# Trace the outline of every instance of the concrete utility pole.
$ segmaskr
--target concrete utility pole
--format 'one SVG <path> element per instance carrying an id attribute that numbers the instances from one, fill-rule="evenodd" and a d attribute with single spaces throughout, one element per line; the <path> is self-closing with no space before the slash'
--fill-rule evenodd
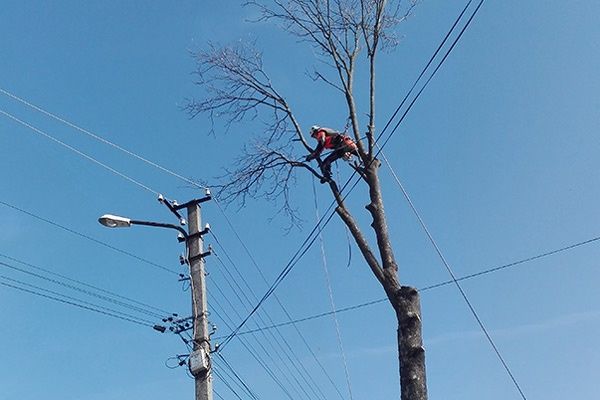
<path id="1" fill-rule="evenodd" d="M 206 290 L 204 266 L 204 258 L 211 253 L 203 251 L 203 235 L 209 232 L 208 224 L 205 229 L 201 230 L 201 219 L 200 204 L 211 199 L 210 191 L 207 189 L 205 198 L 195 199 L 181 205 L 167 200 L 160 194 L 158 198 L 159 202 L 167 206 L 179 219 L 182 226 L 186 222 L 177 211 L 187 209 L 188 233 L 182 227 L 173 224 L 147 221 L 133 220 L 129 218 L 108 214 L 102 216 L 97 220 L 103 225 L 110 228 L 123 228 L 138 225 L 173 229 L 179 232 L 180 242 L 184 241 L 186 245 L 187 259 L 190 269 L 190 277 L 192 297 L 193 339 L 193 350 L 189 357 L 189 370 L 195 378 L 195 400 L 213 400 L 212 373 L 210 358 L 211 351 L 210 340 L 210 334 L 208 330 L 208 319 Z M 162 333 L 167 329 L 163 326 L 157 325 L 153 328 Z"/>
<path id="2" fill-rule="evenodd" d="M 207 304 L 204 259 L 207 254 L 203 251 L 203 240 L 202 236 L 207 230 L 201 231 L 201 213 L 200 204 L 201 200 L 194 200 L 177 208 L 187 207 L 188 235 L 187 242 L 192 294 L 193 340 L 193 351 L 190 357 L 190 370 L 195 378 L 195 400 L 213 400 L 213 392 L 212 372 L 210 358 L 211 347 L 208 326 Z"/>

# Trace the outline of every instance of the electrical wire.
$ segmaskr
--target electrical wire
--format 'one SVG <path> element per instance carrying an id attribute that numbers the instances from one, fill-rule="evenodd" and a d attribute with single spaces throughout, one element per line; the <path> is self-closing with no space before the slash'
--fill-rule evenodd
<path id="1" fill-rule="evenodd" d="M 302 391 L 305 397 L 309 399 L 312 397 L 306 392 L 305 386 L 310 386 L 308 383 L 304 385 L 296 379 L 296 373 L 292 371 L 281 355 L 275 348 L 271 340 L 270 340 L 263 331 L 264 341 L 259 340 L 259 338 L 255 336 L 252 337 L 257 343 L 256 349 L 260 349 L 274 364 L 275 360 L 271 352 L 265 346 L 265 344 L 270 347 L 277 356 L 287 372 L 287 374 L 283 374 L 283 369 L 279 371 L 288 382 L 288 387 L 293 388 L 299 396 Z M 239 318 L 243 318 L 237 308 L 230 299 L 214 280 L 211 281 L 215 284 L 215 289 L 229 306 L 231 313 L 225 311 L 225 309 L 217 299 L 213 298 L 213 302 L 223 311 L 218 315 L 223 319 L 222 315 L 227 315 L 230 322 L 233 323 L 232 319 L 229 315 L 234 314 Z M 288 357 L 291 364 L 295 366 L 292 360 Z M 317 397 L 319 396 L 315 393 Z"/>
<path id="2" fill-rule="evenodd" d="M 460 281 L 471 279 L 500 271 L 553 255 L 595 242 L 600 241 L 600 236 L 592 238 L 553 250 L 523 259 L 515 261 L 499 266 L 486 269 L 479 272 L 459 277 L 455 280 Z M 294 323 L 300 323 L 333 315 L 333 311 L 329 311 L 302 318 L 276 324 L 255 329 L 241 331 L 236 335 L 241 336 L 257 332 L 263 329 L 272 329 L 290 325 Z M 387 297 L 378 299 L 335 310 L 335 313 L 339 314 L 373 305 L 388 302 Z M 421 293 L 449 285 L 454 284 L 454 280 L 450 280 L 423 287 L 417 290 Z M 215 339 L 221 339 L 220 336 Z"/>
<path id="3" fill-rule="evenodd" d="M 257 362 L 265 371 L 267 374 L 275 383 L 290 400 L 294 400 L 294 399 L 288 389 L 279 379 L 273 371 L 267 364 L 261 356 L 257 353 L 255 348 L 249 344 L 249 343 L 245 338 L 241 338 L 240 342 L 246 350 Z M 218 316 L 228 329 L 232 330 L 235 325 L 227 313 L 223 312 L 222 314 L 218 312 L 218 308 L 224 309 L 216 298 L 213 298 L 212 302 L 217 305 L 216 309 L 213 305 L 216 315 Z M 257 343 L 259 348 L 263 347 L 264 348 L 260 342 Z"/>
<path id="4" fill-rule="evenodd" d="M 300 338 L 306 348 L 324 375 L 335 390 L 339 397 L 343 400 L 345 399 L 338 386 L 322 363 L 318 358 L 310 344 L 297 326 L 293 323 L 293 319 L 284 305 L 276 294 L 273 295 L 274 299 L 294 327 L 294 329 Z M 212 229 L 210 233 L 211 233 L 217 244 L 223 251 L 230 264 L 231 264 L 243 283 L 248 287 L 249 291 L 257 302 L 258 298 L 254 291 L 250 288 L 237 265 L 233 260 Z M 258 264 L 241 239 L 229 221 L 230 226 L 236 234 L 238 239 L 245 249 L 248 256 L 252 264 L 257 271 L 264 282 L 268 285 L 268 282 L 264 274 Z M 275 324 L 268 314 L 266 314 L 272 324 Z M 300 365 L 304 368 L 302 364 Z"/>
<path id="5" fill-rule="evenodd" d="M 279 348 L 292 366 L 296 369 L 296 373 L 290 371 L 291 375 L 294 379 L 300 388 L 308 387 L 312 391 L 314 396 L 327 399 L 320 387 L 304 365 L 302 361 L 294 351 L 287 339 L 283 336 L 280 330 L 276 330 L 278 337 L 272 332 L 268 332 L 272 337 L 265 336 L 266 342 L 272 345 L 273 350 L 279 355 L 273 344 L 277 344 Z M 227 283 L 235 297 L 245 306 L 252 306 L 252 302 L 246 294 L 246 290 L 242 289 L 237 280 L 230 271 L 223 261 L 213 249 L 213 255 L 223 268 L 216 269 L 223 273 L 224 279 Z M 242 318 L 236 307 L 233 306 L 226 295 L 221 291 L 223 297 L 227 300 L 235 314 L 240 318 Z M 257 315 L 262 325 L 266 324 L 265 320 L 259 312 Z M 248 286 L 247 282 L 243 281 L 249 292 L 254 294 L 253 290 Z M 265 316 L 269 321 L 273 321 L 267 312 L 263 309 Z M 297 382 L 296 375 L 300 376 L 304 383 Z M 287 366 L 284 360 L 280 357 L 283 364 Z M 234 264 L 234 269 L 238 269 Z"/>
<path id="6" fill-rule="evenodd" d="M 83 132 L 94 138 L 112 146 L 152 165 L 162 170 L 178 177 L 197 187 L 206 188 L 186 178 L 166 169 L 125 149 L 67 121 L 32 104 L 0 88 L 1 92 L 39 111 Z M 10 114 L 0 110 L 0 112 L 17 122 L 58 143 L 84 157 L 100 165 L 138 185 L 158 195 L 158 192 L 142 184 L 87 155 L 83 153 L 71 146 L 59 140 L 54 138 L 50 135 L 17 118 Z M 215 201 L 222 212 L 225 212 L 217 201 Z M 226 214 L 224 214 L 230 225 L 233 229 L 231 222 L 227 217 Z M 239 239 L 239 234 L 235 232 L 236 235 Z"/>
<path id="7" fill-rule="evenodd" d="M 4 262 L 0 261 L 0 266 L 18 271 L 35 277 L 79 292 L 120 306 L 126 308 L 151 316 L 161 319 L 165 316 L 155 312 L 120 301 L 113 298 L 96 293 L 90 291 L 67 283 L 62 281 L 44 276 L 9 264 Z"/>
<path id="8" fill-rule="evenodd" d="M 308 237 L 299 249 L 292 258 L 286 265 L 267 291 L 250 312 L 248 315 L 237 327 L 223 342 L 220 348 L 220 352 L 232 340 L 239 331 L 258 310 L 262 305 L 273 293 L 277 287 L 285 278 L 296 264 L 309 249 L 318 237 L 316 236 L 311 239 Z M 307 247 L 303 248 L 305 243 L 308 243 Z M 330 218 L 333 216 L 333 213 Z"/>
<path id="9" fill-rule="evenodd" d="M 518 391 L 523 399 L 526 400 L 526 397 L 516 378 L 505 360 L 480 317 L 459 282 L 437 243 L 433 237 L 421 216 L 388 160 L 384 153 L 380 149 L 380 153 L 383 157 L 395 180 L 401 190 L 411 209 L 415 215 L 446 269 L 460 293 L 472 314 L 483 332 L 496 355 Z"/>
<path id="10" fill-rule="evenodd" d="M 156 195 L 160 194 L 159 192 L 119 171 L 100 161 L 89 155 L 66 143 L 41 130 L 5 111 L 0 108 L 0 114 L 4 115 L 14 121 L 32 130 L 38 134 L 45 137 L 66 148 L 86 159 L 102 167 L 112 173 L 138 186 L 147 191 Z"/>
<path id="11" fill-rule="evenodd" d="M 97 135 L 35 105 L 1 88 L 0 92 L 32 108 L 81 132 L 93 138 L 111 146 L 127 154 L 145 162 L 185 181 L 197 187 L 207 188 L 182 176 L 130 151 L 107 140 Z M 57 139 L 37 128 L 0 109 L 1 113 L 24 126 L 30 128 L 35 132 L 54 141 L 59 144 L 118 175 L 143 188 L 157 194 L 159 192 L 117 171 L 111 167 L 103 163 L 67 144 Z M 231 222 L 227 217 L 219 203 L 215 201 L 217 205 L 226 218 L 229 225 L 233 228 Z M 235 234 L 244 246 L 246 247 L 236 230 Z"/>
<path id="12" fill-rule="evenodd" d="M 258 332 L 261 330 L 273 329 L 307 321 L 325 317 L 332 315 L 335 311 L 329 311 L 318 314 L 302 318 L 284 322 L 268 326 L 261 327 L 256 329 L 251 329 L 239 332 L 236 336 L 241 336 Z M 361 308 L 380 303 L 387 302 L 388 300 L 387 298 L 379 299 L 335 310 L 337 314 L 358 309 Z M 228 337 L 226 336 L 218 337 L 215 339 L 220 339 Z"/>
<path id="13" fill-rule="evenodd" d="M 236 279 L 229 271 L 229 269 L 215 251 L 214 255 L 223 267 L 223 271 L 227 273 L 232 281 L 238 286 L 239 292 L 243 294 L 249 305 L 252 305 L 252 301 L 245 294 L 246 292 L 237 284 L 238 280 L 242 282 L 253 297 L 254 301 L 258 300 L 256 294 L 243 276 L 240 270 L 220 241 L 212 229 L 211 233 L 217 244 L 222 250 L 233 269 L 237 274 L 240 279 Z M 306 348 L 312 356 L 314 360 L 342 399 L 343 400 L 343 396 L 328 372 L 321 363 L 312 349 L 312 347 L 299 329 L 295 327 L 296 332 L 303 342 Z M 297 360 L 301 368 L 311 381 L 311 387 L 315 387 L 319 391 L 321 396 L 324 396 L 319 386 L 314 380 L 312 376 L 295 353 L 294 349 L 285 338 L 281 332 L 277 329 L 277 333 L 290 352 Z M 283 304 L 275 294 L 276 301 L 290 321 L 292 319 L 287 310 Z M 263 311 L 270 324 L 274 324 L 274 321 L 266 310 Z M 261 270 L 255 265 L 264 281 L 267 282 Z M 265 324 L 259 312 L 258 316 Z"/>
<path id="14" fill-rule="evenodd" d="M 223 400 L 227 400 L 221 395 L 220 395 L 218 391 L 214 389 L 213 388 L 213 392 L 219 399 Z"/>
<path id="15" fill-rule="evenodd" d="M 104 311 L 100 309 L 73 302 L 71 301 L 48 295 L 41 293 L 28 289 L 4 282 L 0 282 L 0 286 L 1 285 L 25 292 L 31 294 L 59 302 L 90 311 L 109 316 L 126 321 L 134 323 L 140 325 L 149 327 L 153 327 L 153 325 L 147 323 L 142 320 L 127 317 L 120 315 L 116 313 Z"/>
<path id="16" fill-rule="evenodd" d="M 241 396 L 239 395 L 228 381 L 228 380 L 224 378 L 222 374 L 217 370 L 219 369 L 213 369 L 213 371 L 215 374 L 223 383 L 233 394 L 237 399 L 242 400 L 243 400 Z"/>
<path id="17" fill-rule="evenodd" d="M 582 246 L 595 242 L 600 240 L 600 237 L 596 237 L 587 240 L 572 244 L 567 246 L 530 257 L 492 268 L 458 278 L 457 281 L 461 281 L 478 277 L 488 274 L 493 273 L 509 268 L 529 262 L 550 256 Z M 454 281 L 450 280 L 425 287 L 419 290 L 422 292 L 434 289 L 454 283 Z"/>
<path id="18" fill-rule="evenodd" d="M 177 173 L 154 162 L 108 140 L 59 116 L 48 111 L 10 92 L 0 87 L 0 92 L 13 99 L 16 100 L 29 107 L 70 127 L 75 129 L 80 132 L 85 134 L 94 139 L 112 147 L 149 165 L 188 183 L 206 190 L 207 188 Z"/>
<path id="19" fill-rule="evenodd" d="M 135 304 L 137 304 L 153 310 L 161 312 L 164 315 L 172 315 L 172 313 L 168 311 L 153 306 L 115 293 L 81 281 L 74 279 L 68 277 L 49 270 L 20 260 L 9 256 L 0 252 L 0 256 L 9 260 L 46 273 L 77 284 L 90 288 L 117 298 L 123 299 Z M 153 313 L 155 316 L 160 314 Z"/>
<path id="20" fill-rule="evenodd" d="M 66 299 L 79 302 L 81 304 L 82 304 L 99 309 L 108 311 L 112 313 L 117 314 L 143 322 L 145 322 L 149 324 L 153 324 L 155 322 L 145 319 L 120 311 L 116 310 L 100 305 L 89 302 L 70 296 L 54 291 L 47 289 L 31 284 L 0 274 L 0 278 L 6 280 L 34 289 L 48 293 L 57 296 L 61 296 Z"/>
<path id="21" fill-rule="evenodd" d="M 111 245 L 85 234 L 79 232 L 73 229 L 60 224 L 56 222 L 40 216 L 2 200 L 0 200 L 0 204 L 27 215 L 41 221 L 54 226 L 82 238 L 103 246 L 117 252 L 162 270 L 171 274 L 180 275 L 167 267 L 145 259 L 134 254 Z"/>
<path id="22" fill-rule="evenodd" d="M 469 7 L 472 4 L 473 0 L 469 0 L 461 12 L 455 20 L 453 24 L 443 39 L 440 43 L 435 51 L 418 76 L 409 90 L 384 127 L 381 132 L 376 141 L 380 139 L 382 135 L 387 129 L 397 115 L 412 93 L 441 50 L 451 35 Z"/>
<path id="23" fill-rule="evenodd" d="M 105 139 L 68 121 L 36 106 L 29 102 L 5 90 L 0 88 L 0 92 L 33 108 L 38 111 L 82 132 L 95 139 L 112 146 L 151 165 L 171 174 L 193 185 L 204 189 L 205 187 L 196 183 L 157 164 L 152 162 Z M 159 192 L 154 190 L 102 163 L 90 156 L 61 141 L 6 112 L 0 111 L 1 113 L 17 122 L 50 139 L 105 168 L 137 185 L 142 187 L 156 194 Z M 217 200 L 216 202 L 223 213 L 223 210 Z M 230 221 L 227 222 L 232 226 Z M 236 235 L 239 236 L 236 231 Z"/>
<path id="24" fill-rule="evenodd" d="M 251 398 L 255 400 L 259 400 L 259 397 L 252 391 L 248 385 L 233 368 L 229 362 L 220 354 L 217 354 L 217 355 L 227 367 L 237 380 L 243 387 L 246 392 Z"/>
<path id="25" fill-rule="evenodd" d="M 113 143 L 94 134 L 67 121 L 62 118 L 58 117 L 51 113 L 41 109 L 40 107 L 34 105 L 3 89 L 0 90 L 0 91 L 6 95 L 23 103 L 37 110 L 42 112 L 47 115 L 58 120 L 83 132 L 94 138 L 103 142 L 109 144 L 118 149 L 136 157 L 141 160 L 145 160 L 143 157 L 139 156 L 134 153 L 127 150 Z M 407 113 L 420 95 L 431 79 L 435 74 L 441 65 L 445 60 L 454 47 L 477 12 L 484 1 L 482 0 L 479 4 L 477 8 L 453 44 L 434 72 L 425 85 L 419 92 L 415 98 L 410 105 L 408 109 L 393 130 L 392 133 L 393 134 L 397 128 L 400 122 L 403 120 Z M 152 162 L 148 164 L 158 167 L 162 170 L 171 174 L 197 187 L 206 188 L 200 185 L 199 184 L 171 171 Z M 224 212 L 218 201 L 217 202 L 215 198 L 215 203 L 221 211 L 225 216 L 228 223 L 234 232 L 236 236 L 240 241 L 247 252 L 249 253 L 248 249 L 237 232 L 234 228 L 231 222 Z M 295 254 L 293 258 L 297 256 L 302 257 L 306 253 L 307 249 L 303 251 L 301 250 L 304 245 L 308 241 L 310 247 L 315 241 L 307 238 L 301 247 L 299 251 Z M 294 264 L 292 260 L 286 267 L 280 276 L 281 279 L 285 278 L 295 263 Z M 35 128 L 30 125 L 23 122 L 17 119 L 13 116 L 5 112 L 4 114 L 22 124 L 33 129 L 37 132 L 43 135 L 47 134 L 40 132 Z M 449 34 L 447 34 L 442 43 L 432 58 L 432 59 L 436 56 L 440 49 L 446 41 Z M 464 9 L 457 20 L 457 21 L 461 19 L 465 11 Z M 456 21 L 451 29 L 449 33 L 453 31 L 457 23 Z M 425 69 L 428 68 L 432 61 L 433 60 L 429 61 Z M 379 136 L 380 138 L 385 131 L 385 127 Z M 386 140 L 384 144 L 385 145 L 392 135 L 390 135 Z M 399 110 L 399 107 L 397 111 L 390 120 L 391 121 L 395 116 Z M 309 234 L 309 238 L 310 237 L 317 228 L 316 228 Z M 267 294 L 263 301 L 270 296 L 270 293 Z M 325 225 L 331 220 L 330 216 L 325 224 Z M 344 189 L 345 188 L 350 180 L 344 185 Z M 417 80 L 418 81 L 423 74 L 423 72 Z M 356 186 L 355 182 L 351 190 Z M 159 194 L 151 189 L 150 190 L 157 194 Z M 471 4 L 470 0 L 467 6 Z M 389 122 L 386 126 L 386 129 L 389 124 Z M 137 183 L 134 180 L 133 183 Z M 408 93 L 412 92 L 412 90 Z M 274 286 L 272 289 L 274 290 Z"/>

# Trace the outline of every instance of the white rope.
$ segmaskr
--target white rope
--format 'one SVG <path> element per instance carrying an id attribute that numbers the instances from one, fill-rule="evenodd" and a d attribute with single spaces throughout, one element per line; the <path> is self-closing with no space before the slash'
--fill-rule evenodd
<path id="1" fill-rule="evenodd" d="M 320 247 L 325 278 L 327 285 L 332 314 L 331 314 L 335 324 L 338 343 L 342 357 L 344 368 L 345 376 L 347 383 L 350 399 L 353 400 L 353 397 L 350 378 L 346 356 L 344 349 L 339 323 L 337 317 L 336 308 L 331 285 L 329 272 L 328 269 L 323 236 L 321 230 L 319 233 Z M 320 215 L 318 206 L 317 195 L 315 184 L 315 179 L 313 176 L 312 183 L 316 218 L 317 224 L 320 220 Z"/>
<path id="2" fill-rule="evenodd" d="M 9 113 L 1 109 L 0 110 L 0 114 L 2 114 L 16 122 L 53 141 L 59 144 L 94 163 L 98 165 L 136 185 L 158 196 L 159 192 L 128 176 L 101 162 L 89 155 L 60 140 L 20 119 Z"/>

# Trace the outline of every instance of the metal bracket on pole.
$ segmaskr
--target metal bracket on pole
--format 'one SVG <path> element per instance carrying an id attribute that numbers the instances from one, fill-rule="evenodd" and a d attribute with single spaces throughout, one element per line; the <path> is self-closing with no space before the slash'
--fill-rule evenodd
<path id="1" fill-rule="evenodd" d="M 185 225 L 186 221 L 177 210 L 175 207 L 178 205 L 176 201 L 172 201 L 172 202 L 167 199 L 165 199 L 163 195 L 159 193 L 158 200 L 158 201 L 166 206 L 178 219 L 181 225 Z"/>
<path id="2" fill-rule="evenodd" d="M 209 233 L 210 229 L 210 227 L 208 224 L 203 230 L 198 232 L 194 234 L 188 235 L 188 239 L 199 237 L 201 237 L 206 234 Z"/>
<path id="3" fill-rule="evenodd" d="M 205 258 L 206 257 L 212 254 L 212 252 L 213 251 L 209 250 L 205 252 L 191 257 L 189 257 L 188 261 L 191 262 L 196 260 L 197 259 Z"/>
<path id="4" fill-rule="evenodd" d="M 208 194 L 204 197 L 199 199 L 194 199 L 183 204 L 179 205 L 174 205 L 173 208 L 176 211 L 186 208 L 191 205 L 197 205 L 204 202 L 211 200 L 212 198 L 210 191 L 207 190 Z"/>

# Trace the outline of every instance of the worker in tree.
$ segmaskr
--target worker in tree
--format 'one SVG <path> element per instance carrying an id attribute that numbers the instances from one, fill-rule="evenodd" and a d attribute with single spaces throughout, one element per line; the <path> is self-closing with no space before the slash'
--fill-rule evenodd
<path id="1" fill-rule="evenodd" d="M 324 177 L 320 179 L 322 183 L 328 182 L 331 178 L 331 164 L 335 161 L 341 158 L 348 160 L 354 155 L 359 156 L 357 146 L 351 138 L 332 129 L 321 127 L 315 125 L 310 128 L 310 135 L 317 140 L 318 144 L 314 151 L 306 157 L 306 161 L 310 161 L 317 158 L 325 148 L 333 150 L 322 162 L 320 166 Z"/>

